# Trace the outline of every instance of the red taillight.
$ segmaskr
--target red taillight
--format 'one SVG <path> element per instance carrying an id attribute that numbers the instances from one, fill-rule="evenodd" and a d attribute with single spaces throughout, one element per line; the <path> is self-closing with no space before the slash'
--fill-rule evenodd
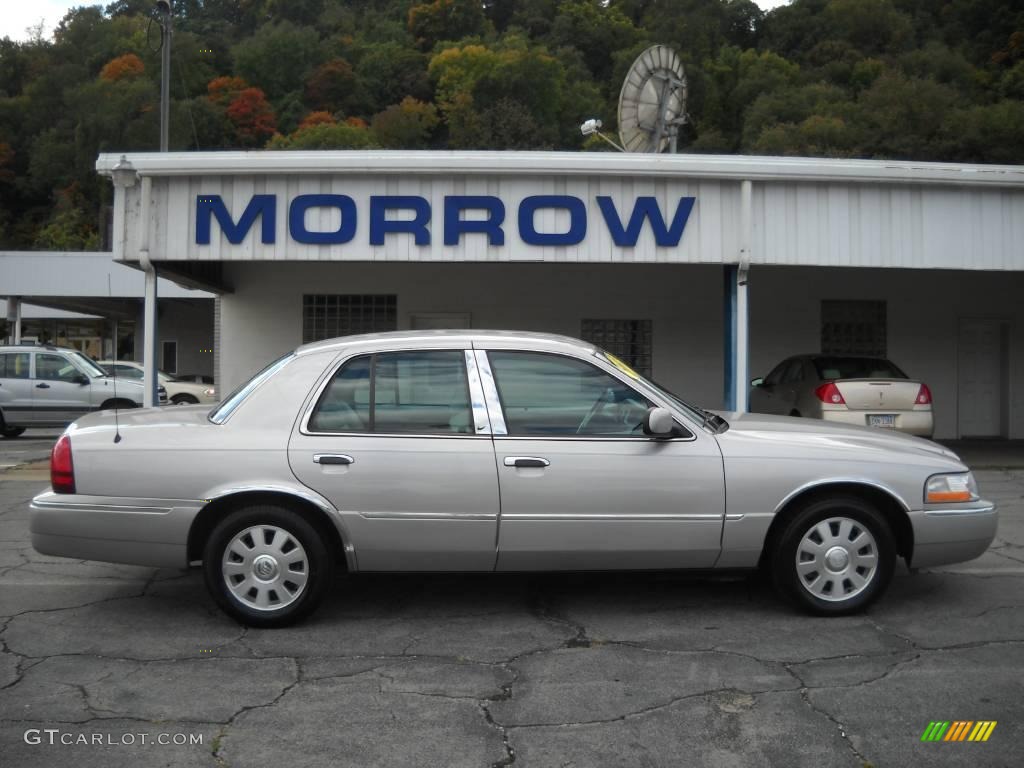
<path id="1" fill-rule="evenodd" d="M 75 482 L 70 438 L 68 434 L 63 434 L 54 445 L 51 456 L 51 485 L 54 493 L 75 493 Z"/>
<path id="2" fill-rule="evenodd" d="M 932 396 L 930 390 L 926 384 L 921 384 L 920 388 L 915 401 L 915 404 L 920 405 L 928 405 L 932 404 Z"/>
<path id="3" fill-rule="evenodd" d="M 815 389 L 815 394 L 823 403 L 839 405 L 840 403 L 845 405 L 845 401 L 841 393 L 834 383 L 830 381 L 821 385 Z"/>

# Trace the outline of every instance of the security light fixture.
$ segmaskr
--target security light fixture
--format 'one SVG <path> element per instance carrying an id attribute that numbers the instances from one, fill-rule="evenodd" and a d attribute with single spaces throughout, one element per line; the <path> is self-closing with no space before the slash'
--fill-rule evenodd
<path id="1" fill-rule="evenodd" d="M 601 120 L 596 118 L 590 118 L 580 125 L 581 134 L 585 136 L 596 135 L 620 151 L 626 151 L 621 146 L 601 132 L 603 124 Z"/>

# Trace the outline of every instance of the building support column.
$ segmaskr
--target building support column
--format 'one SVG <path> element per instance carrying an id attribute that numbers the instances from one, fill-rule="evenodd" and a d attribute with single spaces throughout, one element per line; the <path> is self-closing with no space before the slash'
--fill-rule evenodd
<path id="1" fill-rule="evenodd" d="M 21 331 L 22 305 L 20 297 L 7 297 L 7 320 L 9 328 L 8 333 L 10 334 L 13 344 L 21 344 Z"/>
<path id="2" fill-rule="evenodd" d="M 741 183 L 740 248 L 738 263 L 726 265 L 724 272 L 724 319 L 725 343 L 724 401 L 726 410 L 744 412 L 748 411 L 749 341 L 748 283 L 752 238 L 752 181 L 746 180 Z"/>
<path id="3" fill-rule="evenodd" d="M 139 262 L 145 274 L 144 309 L 143 377 L 143 407 L 153 407 L 159 403 L 157 392 L 158 383 L 157 370 L 157 340 L 158 336 L 157 323 L 157 274 L 155 265 L 150 261 L 149 243 L 152 179 L 148 176 L 142 176 L 140 195 L 141 193 L 139 223 L 140 241 Z"/>

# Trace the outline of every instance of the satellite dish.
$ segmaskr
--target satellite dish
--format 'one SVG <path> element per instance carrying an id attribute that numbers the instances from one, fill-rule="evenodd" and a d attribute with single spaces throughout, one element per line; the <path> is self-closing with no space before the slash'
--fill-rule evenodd
<path id="1" fill-rule="evenodd" d="M 630 152 L 663 152 L 668 145 L 674 154 L 679 126 L 686 122 L 687 82 L 681 61 L 675 51 L 665 45 L 654 45 L 643 51 L 634 62 L 625 79 L 620 93 L 618 111 L 619 136 L 623 147 Z"/>

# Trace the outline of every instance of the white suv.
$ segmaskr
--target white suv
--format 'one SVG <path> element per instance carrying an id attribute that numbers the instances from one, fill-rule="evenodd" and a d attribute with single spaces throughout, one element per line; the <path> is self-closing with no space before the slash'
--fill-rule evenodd
<path id="1" fill-rule="evenodd" d="M 63 427 L 88 412 L 104 409 L 141 407 L 143 400 L 143 387 L 139 382 L 115 380 L 87 356 L 73 349 L 50 346 L 0 346 L 0 433 L 4 438 L 16 437 L 30 427 Z M 161 405 L 167 402 L 166 390 L 162 386 L 158 390 Z"/>

